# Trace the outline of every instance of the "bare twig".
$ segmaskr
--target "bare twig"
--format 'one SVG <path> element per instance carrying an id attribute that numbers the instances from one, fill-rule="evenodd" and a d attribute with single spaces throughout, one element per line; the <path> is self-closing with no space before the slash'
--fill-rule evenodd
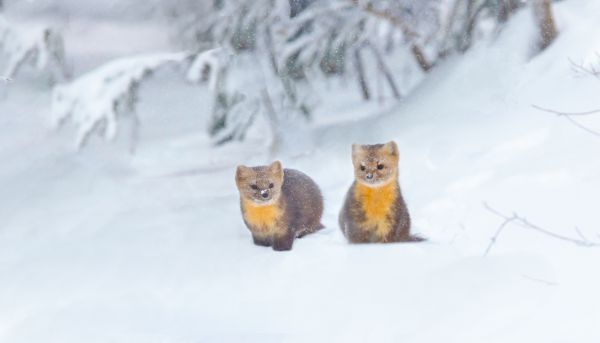
<path id="1" fill-rule="evenodd" d="M 384 76 L 393 94 L 396 99 L 400 99 L 401 95 L 399 90 L 395 83 L 394 79 L 391 72 L 385 63 L 381 55 L 375 46 L 367 42 L 367 46 L 371 49 L 377 62 L 378 67 L 380 71 Z"/>
<path id="2" fill-rule="evenodd" d="M 587 241 L 587 239 L 579 229 L 576 225 L 575 230 L 579 236 L 582 240 Z"/>
<path id="3" fill-rule="evenodd" d="M 521 274 L 522 277 L 529 280 L 547 285 L 548 286 L 554 286 L 558 285 L 558 283 L 550 281 L 544 280 L 545 279 L 536 278 L 523 274 Z"/>
<path id="4" fill-rule="evenodd" d="M 569 242 L 582 247 L 593 247 L 600 246 L 600 242 L 593 242 L 586 239 L 576 227 L 576 231 L 581 238 L 574 238 L 555 233 L 529 222 L 526 218 L 514 213 L 510 216 L 502 213 L 492 207 L 488 204 L 484 202 L 483 205 L 488 211 L 503 219 L 503 221 L 496 232 L 496 234 L 492 237 L 491 242 L 483 255 L 487 255 L 493 245 L 504 228 L 510 223 L 514 223 L 524 228 L 532 230 L 553 238 Z"/>
<path id="5" fill-rule="evenodd" d="M 577 63 L 570 59 L 568 60 L 571 64 L 573 70 L 577 72 L 581 72 L 585 74 L 588 74 L 597 78 L 600 78 L 600 71 L 597 67 L 592 64 L 591 63 L 589 67 L 584 66 L 583 64 Z M 596 53 L 597 56 L 600 60 L 600 54 Z"/>
<path id="6" fill-rule="evenodd" d="M 531 105 L 536 109 L 555 114 L 560 117 L 563 117 L 569 121 L 573 125 L 595 136 L 600 137 L 600 132 L 596 131 L 585 126 L 578 122 L 571 117 L 576 116 L 585 116 L 593 114 L 600 113 L 600 109 L 593 110 L 581 112 L 562 112 L 554 110 L 547 109 L 536 105 Z"/>
<path id="7" fill-rule="evenodd" d="M 357 76 L 359 84 L 362 94 L 364 100 L 370 100 L 370 93 L 368 85 L 366 79 L 366 77 L 359 48 L 354 49 L 354 50 L 354 58 L 355 66 L 357 70 Z"/>
<path id="8" fill-rule="evenodd" d="M 589 133 L 598 137 L 600 137 L 600 132 L 593 130 L 583 125 L 576 121 L 570 116 L 566 116 L 564 117 L 575 126 Z"/>
<path id="9" fill-rule="evenodd" d="M 501 224 L 496 231 L 494 235 L 490 240 L 490 242 L 487 248 L 484 253 L 484 256 L 488 255 L 489 252 L 495 244 L 497 240 L 497 239 L 503 230 L 508 224 L 517 219 L 514 215 L 511 217 L 506 217 L 504 221 Z"/>
<path id="10" fill-rule="evenodd" d="M 532 105 L 534 108 L 547 112 L 555 114 L 559 116 L 583 116 L 590 115 L 598 113 L 600 113 L 600 109 L 590 110 L 591 111 L 575 112 L 563 112 L 549 109 L 541 107 L 536 105 Z"/>

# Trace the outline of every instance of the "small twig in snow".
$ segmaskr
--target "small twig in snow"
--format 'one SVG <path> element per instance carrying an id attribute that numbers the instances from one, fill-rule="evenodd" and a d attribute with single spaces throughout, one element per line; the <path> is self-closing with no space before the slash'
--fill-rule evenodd
<path id="1" fill-rule="evenodd" d="M 585 67 L 583 64 L 575 63 L 573 60 L 569 59 L 570 62 L 573 70 L 577 72 L 582 72 L 586 74 L 588 74 L 597 78 L 600 78 L 600 70 L 595 66 L 591 64 L 590 65 L 589 67 Z M 600 59 L 600 54 L 596 53 L 596 54 Z"/>
<path id="2" fill-rule="evenodd" d="M 513 221 L 517 219 L 513 213 L 513 217 L 505 217 L 505 219 L 501 224 L 496 231 L 494 235 L 490 240 L 490 242 L 484 253 L 484 256 L 488 255 L 489 252 L 495 244 L 497 240 L 498 237 L 506 226 Z M 483 204 L 487 207 L 489 206 L 485 204 Z M 490 208 L 487 209 L 491 210 Z"/>
<path id="3" fill-rule="evenodd" d="M 536 105 L 532 105 L 534 108 L 547 112 L 555 114 L 559 116 L 584 116 L 593 114 L 600 113 L 600 109 L 590 110 L 591 111 L 575 112 L 563 112 L 549 109 L 541 107 Z"/>
<path id="4" fill-rule="evenodd" d="M 593 242 L 586 239 L 576 227 L 576 231 L 581 238 L 581 239 L 574 238 L 558 234 L 536 225 L 530 222 L 525 218 L 514 212 L 511 216 L 502 213 L 492 207 L 488 204 L 484 202 L 484 207 L 490 212 L 503 219 L 504 220 L 492 238 L 490 244 L 483 255 L 487 255 L 493 245 L 504 228 L 510 223 L 514 223 L 524 228 L 530 229 L 551 237 L 557 239 L 573 243 L 573 244 L 584 247 L 591 247 L 600 246 L 600 242 Z"/>
<path id="5" fill-rule="evenodd" d="M 581 112 L 562 112 L 548 109 L 540 107 L 536 105 L 532 105 L 534 108 L 550 113 L 556 114 L 557 116 L 566 118 L 567 120 L 575 126 L 595 136 L 600 137 L 600 132 L 596 131 L 585 126 L 576 121 L 571 117 L 576 116 L 584 116 L 593 114 L 600 113 L 600 109 L 593 110 Z"/>
<path id="6" fill-rule="evenodd" d="M 558 283 L 541 279 L 532 277 L 524 274 L 521 274 L 522 277 L 532 281 L 544 284 L 548 286 L 554 286 L 558 285 Z"/>
<path id="7" fill-rule="evenodd" d="M 589 241 L 588 240 L 579 229 L 576 225 L 575 227 L 575 230 L 581 239 L 585 241 Z"/>

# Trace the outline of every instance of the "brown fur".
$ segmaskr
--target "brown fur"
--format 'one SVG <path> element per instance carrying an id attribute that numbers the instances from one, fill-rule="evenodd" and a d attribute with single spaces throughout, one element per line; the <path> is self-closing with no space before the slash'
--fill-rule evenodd
<path id="1" fill-rule="evenodd" d="M 274 250 L 291 250 L 295 238 L 299 238 L 323 228 L 320 222 L 323 210 L 323 200 L 319 189 L 315 182 L 302 172 L 291 169 L 282 169 L 281 162 L 277 161 L 268 166 L 251 167 L 239 166 L 236 173 L 236 183 L 240 193 L 242 214 L 245 223 L 251 232 L 255 245 L 272 246 Z"/>
<path id="2" fill-rule="evenodd" d="M 419 241 L 423 239 L 410 235 L 410 217 L 398 181 L 398 170 L 399 154 L 397 145 L 393 141 L 385 144 L 367 145 L 353 145 L 352 156 L 355 176 L 355 180 L 348 192 L 339 217 L 339 226 L 350 243 L 381 243 Z"/>

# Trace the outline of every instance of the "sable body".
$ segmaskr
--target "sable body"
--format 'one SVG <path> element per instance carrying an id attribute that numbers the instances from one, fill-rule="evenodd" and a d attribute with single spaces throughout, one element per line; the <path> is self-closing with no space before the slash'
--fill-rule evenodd
<path id="1" fill-rule="evenodd" d="M 410 235 L 410 216 L 398 182 L 398 162 L 399 158 L 398 149 L 394 142 L 385 144 L 353 146 L 353 163 L 355 170 L 355 180 L 348 192 L 339 217 L 339 226 L 350 243 L 379 243 L 419 241 L 423 239 Z"/>
<path id="2" fill-rule="evenodd" d="M 323 210 L 323 200 L 319 189 L 315 182 L 302 172 L 291 169 L 282 169 L 279 161 L 269 166 L 261 167 L 239 167 L 236 176 L 236 182 L 240 191 L 242 216 L 246 225 L 252 233 L 254 244 L 264 246 L 271 246 L 276 250 L 291 250 L 294 239 L 324 228 L 320 222 Z"/>
<path id="3" fill-rule="evenodd" d="M 383 186 L 379 189 L 368 189 L 355 181 L 348 191 L 340 217 L 340 226 L 344 234 L 351 243 L 398 242 L 416 240 L 410 234 L 410 217 L 399 187 L 396 181 L 389 185 Z"/>

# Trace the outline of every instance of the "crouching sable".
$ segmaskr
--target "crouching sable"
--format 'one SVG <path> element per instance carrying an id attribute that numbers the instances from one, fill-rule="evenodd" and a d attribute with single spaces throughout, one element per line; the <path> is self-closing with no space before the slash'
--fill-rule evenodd
<path id="1" fill-rule="evenodd" d="M 320 190 L 314 181 L 305 174 L 299 171 L 291 169 L 282 169 L 281 162 L 277 161 L 268 166 L 247 167 L 239 166 L 236 172 L 236 182 L 240 195 L 242 215 L 245 223 L 252 234 L 254 244 L 262 246 L 272 246 L 274 250 L 291 250 L 295 239 L 324 228 L 320 221 L 323 211 L 323 201 Z"/>

